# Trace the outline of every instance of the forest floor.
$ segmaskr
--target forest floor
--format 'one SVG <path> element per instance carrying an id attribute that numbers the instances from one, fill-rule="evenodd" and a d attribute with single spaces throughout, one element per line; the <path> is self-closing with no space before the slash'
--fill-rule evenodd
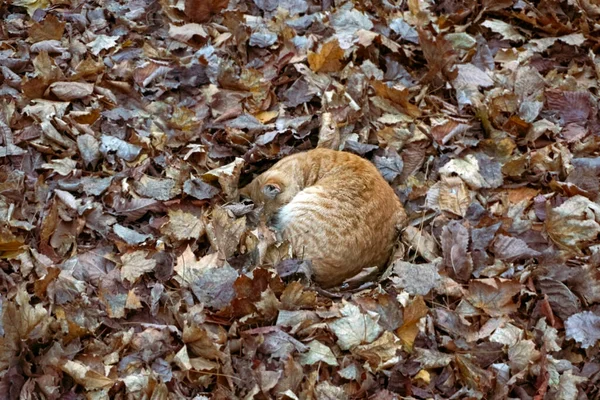
<path id="1" fill-rule="evenodd" d="M 598 107 L 600 68 L 600 7 L 593 0 L 441 0 L 322 0 L 0 0 L 0 399 L 437 399 L 600 399 L 600 126 Z M 341 290 L 323 291 L 300 276 L 307 263 L 290 258 L 289 247 L 262 225 L 254 227 L 252 205 L 240 202 L 237 189 L 283 156 L 318 146 L 353 152 L 371 160 L 400 197 L 410 218 L 387 270 L 378 280 L 363 279 Z"/>

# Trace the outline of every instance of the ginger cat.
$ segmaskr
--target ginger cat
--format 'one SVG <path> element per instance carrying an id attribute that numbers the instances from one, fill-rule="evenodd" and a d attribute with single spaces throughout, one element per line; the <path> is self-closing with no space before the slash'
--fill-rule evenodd
<path id="1" fill-rule="evenodd" d="M 398 198 L 373 164 L 357 155 L 345 152 L 326 149 L 316 149 L 285 157 L 242 189 L 239 193 L 252 199 L 256 206 L 263 206 L 263 216 L 274 225 L 291 244 L 295 257 L 312 260 L 314 281 L 323 287 L 337 286 L 366 267 L 383 267 L 388 260 L 397 234 L 397 229 L 406 221 L 406 214 Z"/>

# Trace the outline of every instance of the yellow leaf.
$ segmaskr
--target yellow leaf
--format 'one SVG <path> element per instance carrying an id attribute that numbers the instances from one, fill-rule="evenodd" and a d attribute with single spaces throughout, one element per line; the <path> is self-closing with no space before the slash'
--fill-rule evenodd
<path id="1" fill-rule="evenodd" d="M 414 343 L 414 341 L 419 331 L 418 323 L 422 317 L 426 316 L 429 311 L 422 297 L 418 295 L 404 310 L 404 322 L 402 326 L 397 329 L 397 334 L 400 338 L 406 347 L 405 349 L 410 352 Z"/>
<path id="2" fill-rule="evenodd" d="M 422 380 L 425 384 L 429 384 L 430 382 L 431 377 L 428 371 L 422 369 L 415 375 L 414 379 L 417 380 Z"/>
<path id="3" fill-rule="evenodd" d="M 25 7 L 29 15 L 32 16 L 34 12 L 38 9 L 43 9 L 48 8 L 50 4 L 50 0 L 15 0 L 11 3 L 16 6 Z"/>
<path id="4" fill-rule="evenodd" d="M 257 114 L 254 116 L 262 123 L 267 123 L 271 121 L 277 117 L 279 113 L 279 112 L 275 110 L 276 111 L 264 111 Z"/>

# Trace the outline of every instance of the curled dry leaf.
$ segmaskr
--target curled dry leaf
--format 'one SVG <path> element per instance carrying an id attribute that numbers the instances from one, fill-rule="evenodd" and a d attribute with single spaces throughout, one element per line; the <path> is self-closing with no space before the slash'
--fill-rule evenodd
<path id="1" fill-rule="evenodd" d="M 571 315 L 565 322 L 566 334 L 567 338 L 574 340 L 580 343 L 582 348 L 588 348 L 594 346 L 600 339 L 600 316 L 588 311 L 583 311 L 583 312 Z"/>
<path id="2" fill-rule="evenodd" d="M 302 355 L 300 362 L 304 365 L 312 365 L 319 362 L 323 362 L 330 365 L 337 366 L 338 364 L 337 360 L 330 347 L 324 345 L 317 340 L 312 340 L 308 345 L 308 351 Z"/>
<path id="3" fill-rule="evenodd" d="M 484 279 L 472 280 L 469 285 L 469 290 L 466 298 L 472 305 L 482 310 L 492 317 L 497 317 L 505 315 L 509 315 L 516 310 L 517 305 L 512 298 L 520 292 L 522 288 L 522 284 L 512 281 L 495 278 L 493 279 Z"/>
<path id="4" fill-rule="evenodd" d="M 585 197 L 579 195 L 570 198 L 558 207 L 547 209 L 547 217 L 545 223 L 545 227 L 548 234 L 552 241 L 562 248 L 573 252 L 577 254 L 581 254 L 581 244 L 591 241 L 596 238 L 600 230 L 600 225 L 597 220 L 600 220 L 600 206 Z"/>
<path id="5" fill-rule="evenodd" d="M 81 99 L 91 95 L 95 89 L 93 84 L 78 82 L 54 82 L 49 87 L 51 92 L 59 99 L 65 101 L 72 101 L 77 99 Z"/>
<path id="6" fill-rule="evenodd" d="M 202 216 L 197 213 L 192 213 L 181 210 L 174 210 L 172 209 L 168 211 L 169 221 L 161 228 L 161 232 L 176 240 L 199 239 L 205 232 L 205 225 L 202 219 Z"/>
<path id="7" fill-rule="evenodd" d="M 362 313 L 358 307 L 350 303 L 346 303 L 341 310 L 342 317 L 328 324 L 332 332 L 336 335 L 338 344 L 342 350 L 347 350 L 359 345 L 371 343 L 381 334 L 382 329 L 377 322 L 378 317 Z"/>
<path id="8" fill-rule="evenodd" d="M 241 158 L 236 158 L 234 162 L 212 170 L 205 173 L 202 177 L 205 181 L 210 182 L 217 181 L 225 194 L 228 200 L 232 200 L 236 198 L 238 193 L 238 183 L 244 162 Z"/>
<path id="9" fill-rule="evenodd" d="M 152 259 L 148 259 L 148 252 L 143 250 L 138 250 L 133 252 L 122 255 L 121 258 L 122 265 L 121 270 L 121 275 L 123 279 L 133 283 L 143 275 L 146 273 L 153 271 L 156 265 L 156 261 Z"/>
<path id="10" fill-rule="evenodd" d="M 397 288 L 406 290 L 409 294 L 416 295 L 426 295 L 441 285 L 442 281 L 438 271 L 441 260 L 439 259 L 434 262 L 426 264 L 413 264 L 399 260 L 394 263 L 393 272 L 391 279 L 394 284 Z"/>
<path id="11" fill-rule="evenodd" d="M 399 338 L 391 332 L 385 331 L 380 337 L 372 343 L 358 346 L 351 351 L 360 358 L 365 360 L 373 371 L 378 371 L 390 368 L 396 364 L 401 358 L 397 355 L 401 348 L 401 342 Z"/>
<path id="12" fill-rule="evenodd" d="M 410 248 L 416 252 L 427 261 L 431 262 L 439 257 L 439 251 L 435 239 L 429 232 L 412 226 L 407 226 L 402 233 L 402 238 L 405 243 L 410 246 Z"/>

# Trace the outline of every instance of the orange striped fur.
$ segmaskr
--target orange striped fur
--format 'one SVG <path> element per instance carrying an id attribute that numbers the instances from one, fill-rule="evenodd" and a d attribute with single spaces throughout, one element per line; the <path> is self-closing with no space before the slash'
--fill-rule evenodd
<path id="1" fill-rule="evenodd" d="M 312 260 L 314 280 L 323 287 L 337 286 L 366 267 L 383 267 L 390 255 L 397 233 L 397 227 L 403 223 L 406 217 L 403 207 L 392 189 L 370 162 L 354 154 L 326 149 L 316 149 L 285 157 L 241 190 L 241 194 L 250 197 L 257 206 L 263 206 L 263 216 L 268 220 L 275 216 L 275 228 L 281 231 L 283 238 L 289 240 L 296 257 Z"/>

